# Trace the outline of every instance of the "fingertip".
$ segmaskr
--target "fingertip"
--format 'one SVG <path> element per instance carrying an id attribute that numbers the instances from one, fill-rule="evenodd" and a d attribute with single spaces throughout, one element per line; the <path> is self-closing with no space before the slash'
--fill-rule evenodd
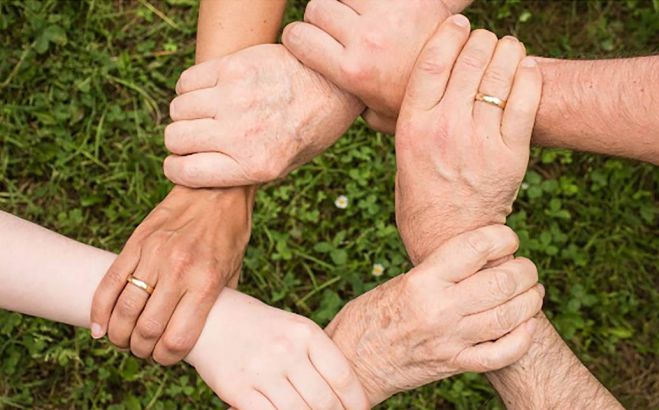
<path id="1" fill-rule="evenodd" d="M 105 334 L 105 330 L 103 326 L 101 324 L 97 323 L 92 323 L 91 326 L 91 334 L 94 339 L 98 339 L 102 338 Z"/>
<path id="2" fill-rule="evenodd" d="M 303 23 L 298 21 L 287 24 L 284 29 L 282 33 L 282 43 L 286 46 L 296 46 L 300 44 L 302 36 L 300 32 L 304 29 L 302 27 Z"/>
<path id="3" fill-rule="evenodd" d="M 464 28 L 470 27 L 470 22 L 468 18 L 462 14 L 457 14 L 455 15 L 454 15 L 449 18 L 449 22 L 454 24 L 459 27 Z"/>

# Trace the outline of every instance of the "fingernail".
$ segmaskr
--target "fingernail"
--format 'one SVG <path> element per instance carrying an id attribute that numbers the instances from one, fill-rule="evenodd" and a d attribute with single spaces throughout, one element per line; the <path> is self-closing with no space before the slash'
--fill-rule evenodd
<path id="1" fill-rule="evenodd" d="M 532 335 L 535 331 L 537 327 L 537 319 L 531 318 L 533 319 L 531 319 L 525 323 L 525 327 L 528 333 Z"/>
<path id="2" fill-rule="evenodd" d="M 299 29 L 296 29 L 297 25 L 298 24 L 292 23 L 285 27 L 285 38 L 288 43 L 298 43 L 300 39 L 299 33 Z"/>
<path id="3" fill-rule="evenodd" d="M 452 22 L 457 25 L 461 27 L 469 27 L 470 23 L 469 21 L 464 15 L 458 14 L 459 15 L 454 15 L 452 18 Z"/>
<path id="4" fill-rule="evenodd" d="M 522 60 L 521 65 L 524 67 L 532 68 L 537 66 L 537 64 L 536 60 L 532 57 L 526 57 Z"/>
<path id="5" fill-rule="evenodd" d="M 92 323 L 91 328 L 91 334 L 94 339 L 98 339 L 102 337 L 104 333 L 101 325 L 97 323 Z"/>

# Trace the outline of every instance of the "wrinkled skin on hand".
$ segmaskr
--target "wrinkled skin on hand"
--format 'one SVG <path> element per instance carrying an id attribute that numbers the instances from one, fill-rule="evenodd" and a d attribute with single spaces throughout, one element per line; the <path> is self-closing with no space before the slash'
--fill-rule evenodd
<path id="1" fill-rule="evenodd" d="M 165 142 L 172 155 L 167 158 L 164 165 L 165 174 L 172 182 L 191 187 L 223 187 L 258 184 L 284 177 L 289 172 L 324 151 L 343 134 L 363 107 L 355 98 L 340 90 L 317 73 L 303 65 L 281 45 L 258 45 L 225 57 L 193 66 L 182 74 L 177 85 L 178 96 L 170 104 L 170 115 L 174 121 L 165 129 Z"/>
<path id="2" fill-rule="evenodd" d="M 517 248 L 517 236 L 508 228 L 501 225 L 493 225 L 452 238 L 420 265 L 405 275 L 401 275 L 348 303 L 338 314 L 326 330 L 351 362 L 368 394 L 372 404 L 379 403 L 397 392 L 414 389 L 428 383 L 467 371 L 484 372 L 504 367 L 514 362 L 524 355 L 531 345 L 536 320 L 532 317 L 540 311 L 545 290 L 537 282 L 537 272 L 532 262 L 523 258 L 512 259 L 494 268 L 483 268 L 487 263 L 511 255 Z"/>
<path id="3" fill-rule="evenodd" d="M 469 33 L 468 25 L 458 24 L 463 16 L 453 16 L 442 25 L 429 41 L 416 64 L 398 120 L 396 136 L 397 169 L 396 188 L 396 217 L 401 236 L 413 262 L 418 263 L 442 242 L 463 231 L 494 223 L 505 223 L 525 173 L 528 162 L 532 129 L 540 99 L 541 74 L 533 60 L 524 60 L 532 65 L 519 64 L 525 55 L 524 46 L 511 36 L 500 40 L 492 33 L 482 30 Z M 505 110 L 476 100 L 478 91 L 508 101 Z"/>
<path id="4" fill-rule="evenodd" d="M 282 39 L 287 48 L 306 65 L 312 68 L 343 89 L 358 97 L 369 109 L 363 114 L 369 125 L 380 130 L 393 132 L 407 82 L 414 63 L 423 46 L 439 24 L 451 14 L 442 0 L 405 0 L 383 1 L 360 0 L 348 1 L 324 0 L 310 0 L 305 11 L 304 22 L 295 22 L 286 27 Z"/>

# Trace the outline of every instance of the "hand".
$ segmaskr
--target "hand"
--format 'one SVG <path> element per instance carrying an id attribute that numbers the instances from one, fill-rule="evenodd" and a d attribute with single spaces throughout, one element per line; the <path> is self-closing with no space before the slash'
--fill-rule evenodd
<path id="1" fill-rule="evenodd" d="M 170 115 L 174 121 L 165 129 L 165 144 L 173 155 L 165 160 L 164 169 L 166 176 L 174 183 L 191 187 L 225 187 L 258 184 L 284 177 L 287 173 L 321 153 L 340 137 L 363 108 L 355 98 L 341 91 L 314 71 L 305 67 L 281 45 L 259 45 L 241 51 L 227 57 L 199 64 L 185 71 L 177 83 L 177 96 L 170 105 Z"/>
<path id="2" fill-rule="evenodd" d="M 283 43 L 297 58 L 343 89 L 361 99 L 368 107 L 363 116 L 369 125 L 376 130 L 393 133 L 409 77 L 419 52 L 440 23 L 451 14 L 462 11 L 473 0 L 401 0 L 384 2 L 376 0 L 310 0 L 305 11 L 305 23 L 295 21 L 285 28 L 282 38 Z"/>
<path id="3" fill-rule="evenodd" d="M 396 190 L 396 211 L 398 228 L 412 261 L 416 264 L 445 240 L 461 232 L 494 223 L 505 223 L 527 167 L 531 135 L 540 99 L 542 82 L 540 71 L 532 58 L 525 58 L 524 46 L 511 36 L 498 41 L 495 34 L 479 29 L 470 34 L 468 26 L 459 23 L 463 16 L 453 16 L 441 25 L 422 51 L 410 80 L 398 122 L 396 136 L 397 169 Z M 505 110 L 474 99 L 479 92 L 508 101 Z"/>
<path id="4" fill-rule="evenodd" d="M 383 131 L 393 131 L 410 73 L 417 57 L 424 44 L 440 23 L 449 16 L 450 12 L 441 0 L 399 0 L 393 1 L 367 0 L 311 0 L 306 6 L 304 22 L 295 22 L 286 27 L 282 39 L 286 47 L 301 61 L 341 88 L 360 98 L 368 108 L 363 118 L 373 127 Z"/>
<path id="5" fill-rule="evenodd" d="M 95 293 L 91 312 L 92 334 L 97 338 L 107 333 L 111 342 L 122 348 L 130 348 L 135 355 L 142 358 L 151 357 L 161 365 L 172 365 L 187 355 L 201 332 L 208 313 L 220 292 L 227 285 L 236 286 L 245 247 L 249 239 L 251 224 L 251 210 L 254 192 L 240 189 L 228 191 L 193 190 L 176 186 L 165 199 L 147 217 L 135 231 L 100 283 Z M 156 288 L 152 295 L 125 281 L 130 274 Z"/>
<path id="6" fill-rule="evenodd" d="M 343 354 L 317 325 L 303 317 L 270 307 L 253 298 L 227 288 L 220 296 L 209 317 L 203 332 L 187 361 L 194 366 L 204 381 L 225 401 L 239 409 L 368 409 L 368 401 L 358 379 Z"/>
<path id="7" fill-rule="evenodd" d="M 487 263 L 514 254 L 519 241 L 513 231 L 502 225 L 493 225 L 459 235 L 446 242 L 421 264 L 406 274 L 393 279 L 352 301 L 343 308 L 328 327 L 327 332 L 351 362 L 369 396 L 371 404 L 379 403 L 396 392 L 413 389 L 427 383 L 467 371 L 485 372 L 510 365 L 524 355 L 531 345 L 536 319 L 530 319 L 540 311 L 545 290 L 537 283 L 537 272 L 533 263 L 523 258 L 511 259 L 494 268 L 483 268 Z"/>

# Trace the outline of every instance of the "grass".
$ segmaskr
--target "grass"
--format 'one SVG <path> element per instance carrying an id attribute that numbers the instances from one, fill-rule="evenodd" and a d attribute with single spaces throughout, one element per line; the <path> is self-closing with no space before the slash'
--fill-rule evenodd
<path id="1" fill-rule="evenodd" d="M 167 108 L 178 74 L 193 61 L 197 0 L 1 0 L 0 11 L 0 208 L 82 241 L 117 252 L 137 224 L 171 187 L 161 174 L 163 128 L 167 123 Z M 521 253 L 536 261 L 548 293 L 544 309 L 577 354 L 629 409 L 659 408 L 659 313 L 657 200 L 659 169 L 650 165 L 559 150 L 535 149 L 525 184 L 510 222 L 523 238 Z M 322 156 L 281 182 L 263 189 L 258 196 L 253 237 L 245 262 L 243 290 L 277 306 L 301 313 L 325 324 L 348 299 L 409 268 L 393 219 L 394 158 L 392 138 L 371 132 L 359 120 L 341 141 Z M 139 361 L 89 337 L 88 332 L 0 310 L 0 408 L 192 409 L 223 406 L 186 365 L 166 369 Z M 561 57 L 612 57 L 656 53 L 659 42 L 659 1 L 630 0 L 564 1 L 479 0 L 467 13 L 476 26 L 519 36 L 534 54 Z M 382 409 L 503 408 L 482 375 L 467 374 L 391 398 Z M 301 18 L 304 1 L 295 1 L 288 7 L 287 20 Z M 351 206 L 341 211 L 332 204 L 341 193 L 348 196 Z M 370 275 L 373 263 L 382 263 L 387 270 L 380 279 Z"/>

